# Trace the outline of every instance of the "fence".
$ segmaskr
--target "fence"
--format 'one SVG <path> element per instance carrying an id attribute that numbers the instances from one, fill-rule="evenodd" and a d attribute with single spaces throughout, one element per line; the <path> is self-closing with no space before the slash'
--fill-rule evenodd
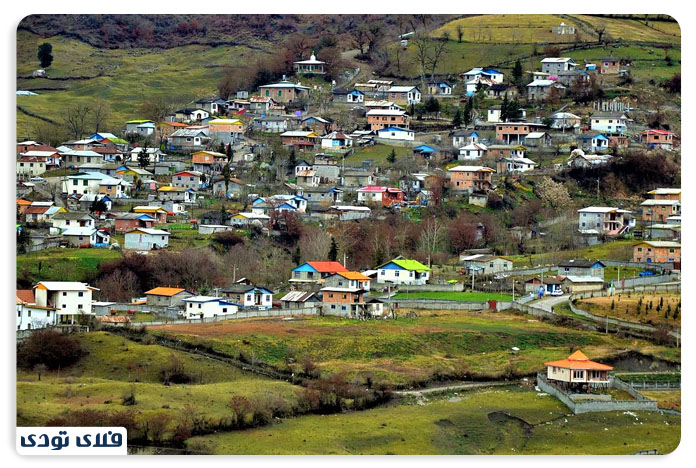
<path id="1" fill-rule="evenodd" d="M 448 291 L 460 292 L 464 291 L 465 287 L 464 282 L 459 282 L 451 284 L 449 283 L 444 282 L 440 283 L 434 283 L 419 285 L 399 285 L 399 292 L 408 293 L 406 292 L 427 291 L 439 291 L 450 292 Z"/>
<path id="2" fill-rule="evenodd" d="M 311 308 L 285 309 L 251 310 L 249 311 L 239 311 L 235 314 L 231 315 L 197 319 L 188 319 L 170 320 L 147 322 L 132 322 L 133 326 L 167 325 L 178 324 L 197 324 L 219 322 L 238 319 L 261 317 L 288 317 L 304 315 L 318 315 L 318 309 L 313 307 Z"/>
<path id="3" fill-rule="evenodd" d="M 575 414 L 579 414 L 593 412 L 616 411 L 651 411 L 658 410 L 657 401 L 649 399 L 642 395 L 634 389 L 618 379 L 610 376 L 610 386 L 617 389 L 625 391 L 635 398 L 635 400 L 613 400 L 599 399 L 591 401 L 580 401 L 574 400 L 572 395 L 562 390 L 549 382 L 543 374 L 539 373 L 537 376 L 537 386 L 543 391 L 557 398 L 563 403 Z"/>
<path id="4" fill-rule="evenodd" d="M 642 381 L 638 382 L 634 381 L 627 381 L 626 384 L 635 389 L 636 388 L 646 390 L 657 390 L 674 389 L 681 388 L 681 382 L 656 382 Z"/>

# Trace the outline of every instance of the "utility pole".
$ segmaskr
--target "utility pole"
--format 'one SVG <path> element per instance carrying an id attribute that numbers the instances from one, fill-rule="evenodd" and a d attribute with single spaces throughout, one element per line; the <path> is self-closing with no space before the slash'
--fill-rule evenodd
<path id="1" fill-rule="evenodd" d="M 515 300 L 515 281 L 513 278 L 512 283 L 512 297 L 513 303 Z"/>
<path id="2" fill-rule="evenodd" d="M 472 279 L 472 283 L 471 290 L 474 291 L 475 271 L 472 267 L 471 271 Z"/>

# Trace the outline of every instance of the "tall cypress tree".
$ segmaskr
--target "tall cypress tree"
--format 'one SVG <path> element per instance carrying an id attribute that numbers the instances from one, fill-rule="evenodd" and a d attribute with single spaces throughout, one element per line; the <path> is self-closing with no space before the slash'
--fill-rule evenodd
<path id="1" fill-rule="evenodd" d="M 335 261 L 337 260 L 338 252 L 337 245 L 335 240 L 332 236 L 331 240 L 331 244 L 330 249 L 328 255 L 329 260 L 331 261 Z"/>

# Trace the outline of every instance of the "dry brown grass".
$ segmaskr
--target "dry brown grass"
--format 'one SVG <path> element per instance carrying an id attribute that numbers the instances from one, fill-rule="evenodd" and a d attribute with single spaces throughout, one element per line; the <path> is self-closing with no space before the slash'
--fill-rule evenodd
<path id="1" fill-rule="evenodd" d="M 651 323 L 656 325 L 663 324 L 680 327 L 681 307 L 679 307 L 679 316 L 675 319 L 673 318 L 674 310 L 681 302 L 681 296 L 677 294 L 651 294 L 631 293 L 612 296 L 591 298 L 578 301 L 577 306 L 582 309 L 599 316 L 607 316 L 624 320 L 645 323 Z M 670 311 L 667 320 L 664 316 L 669 305 Z M 661 298 L 664 305 L 657 311 Z M 639 315 L 637 309 L 639 301 L 641 305 Z M 647 315 L 645 308 L 647 303 L 648 307 Z M 610 307 L 614 302 L 614 308 Z M 649 307 L 652 301 L 652 308 Z"/>

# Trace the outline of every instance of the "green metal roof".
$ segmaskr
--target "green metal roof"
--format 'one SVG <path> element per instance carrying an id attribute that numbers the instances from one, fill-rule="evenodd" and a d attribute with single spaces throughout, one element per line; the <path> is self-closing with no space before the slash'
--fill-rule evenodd
<path id="1" fill-rule="evenodd" d="M 385 265 L 389 263 L 393 263 L 401 267 L 406 270 L 420 272 L 430 271 L 431 269 L 423 264 L 416 260 L 404 259 L 396 259 L 385 263 Z"/>

